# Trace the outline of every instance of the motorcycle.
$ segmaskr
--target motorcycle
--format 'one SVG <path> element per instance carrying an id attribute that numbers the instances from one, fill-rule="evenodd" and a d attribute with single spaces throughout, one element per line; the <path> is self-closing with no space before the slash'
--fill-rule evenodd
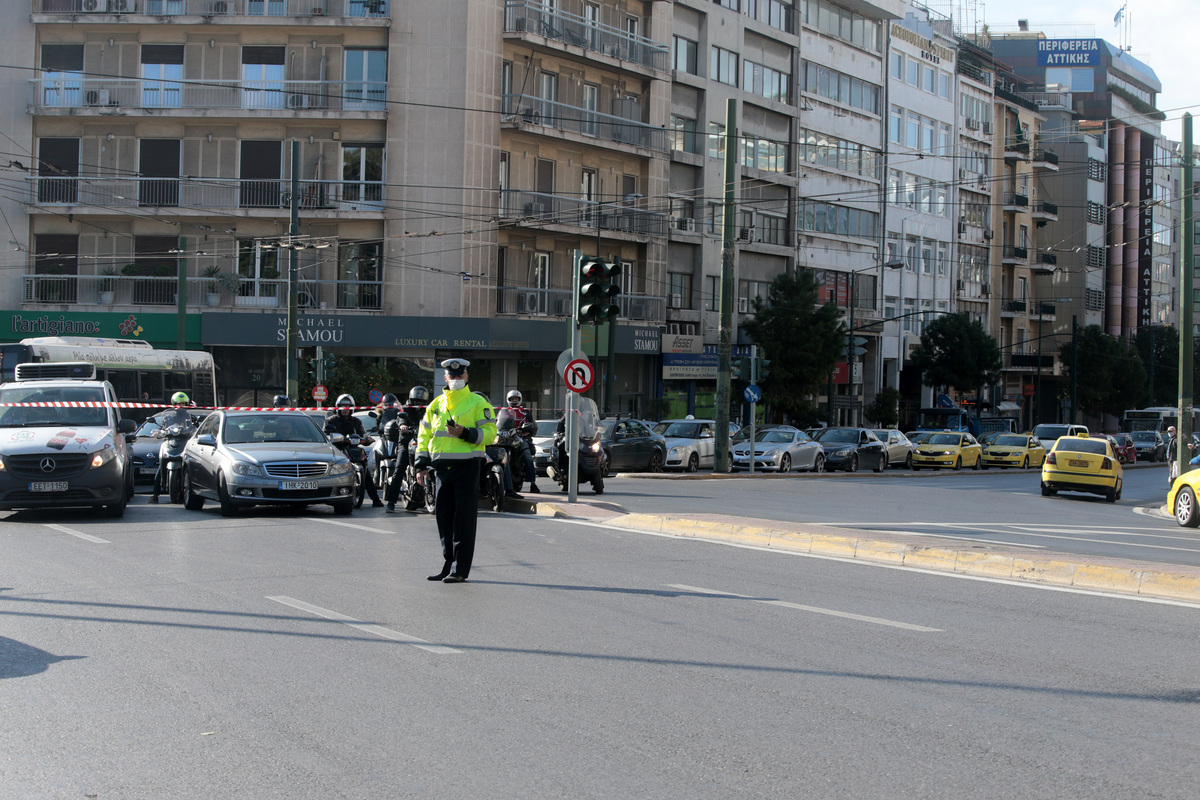
<path id="1" fill-rule="evenodd" d="M 531 420 L 517 426 L 517 418 L 512 415 L 507 408 L 500 408 L 497 417 L 497 436 L 494 446 L 504 448 L 506 467 L 510 472 L 513 491 L 520 493 L 526 481 L 534 483 L 536 475 L 526 475 L 526 465 L 522 453 L 527 446 L 532 453 L 532 444 L 527 440 L 537 428 L 537 424 Z"/>
<path id="2" fill-rule="evenodd" d="M 353 508 L 361 508 L 364 499 L 366 487 L 366 481 L 371 479 L 367 471 L 367 453 L 364 446 L 369 444 L 373 441 L 369 436 L 361 437 L 357 434 L 352 434 L 348 437 L 342 434 L 336 433 L 330 435 L 330 443 L 343 452 L 354 467 L 356 475 Z"/>
<path id="3" fill-rule="evenodd" d="M 409 449 L 406 469 L 400 495 L 405 504 L 405 508 L 410 511 L 415 511 L 423 508 L 430 513 L 434 513 L 436 498 L 436 481 L 431 473 L 427 481 L 427 485 L 423 488 L 416 480 L 417 471 L 414 466 L 416 458 L 416 436 L 407 444 Z"/>
<path id="4" fill-rule="evenodd" d="M 503 510 L 505 500 L 504 477 L 509 451 L 507 446 L 502 442 L 501 437 L 511 437 L 511 432 L 498 433 L 497 441 L 485 448 L 485 456 L 480 478 L 480 496 L 488 501 L 490 508 L 497 513 Z"/>
<path id="5" fill-rule="evenodd" d="M 156 432 L 155 435 L 166 440 L 165 447 L 161 450 L 162 469 L 166 470 L 166 492 L 171 503 L 183 503 L 183 461 L 182 454 L 187 441 L 192 436 L 196 429 L 194 425 L 175 424 Z"/>
<path id="6" fill-rule="evenodd" d="M 579 484 L 590 483 L 595 494 L 602 494 L 604 490 L 603 476 L 608 472 L 607 456 L 600 444 L 601 433 L 598 409 L 594 401 L 588 398 L 581 398 L 580 403 L 577 447 L 574 448 L 577 463 Z M 547 469 L 547 474 L 563 491 L 567 491 L 571 456 L 567 454 L 566 433 L 561 431 L 555 434 L 552 447 L 551 462 Z"/>
<path id="7" fill-rule="evenodd" d="M 375 444 L 374 451 L 375 470 L 374 479 L 376 488 L 383 491 L 397 468 L 399 452 L 403 429 L 394 419 L 384 427 L 382 434 Z"/>

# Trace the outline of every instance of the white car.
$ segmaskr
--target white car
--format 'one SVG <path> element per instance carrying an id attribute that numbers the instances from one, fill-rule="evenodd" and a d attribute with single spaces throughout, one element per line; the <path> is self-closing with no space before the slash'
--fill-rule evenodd
<path id="1" fill-rule="evenodd" d="M 666 438 L 667 456 L 665 465 L 666 469 L 682 469 L 694 473 L 701 468 L 713 468 L 715 458 L 715 437 L 716 423 L 712 420 L 683 419 L 661 421 L 654 426 L 653 431 Z M 729 433 L 731 437 L 740 427 L 730 422 Z"/>
<path id="2" fill-rule="evenodd" d="M 559 419 L 536 420 L 537 429 L 532 438 L 534 465 L 539 475 L 545 475 L 547 466 L 551 463 L 553 441 Z"/>
<path id="3" fill-rule="evenodd" d="M 770 470 L 786 473 L 794 468 L 820 472 L 824 471 L 824 448 L 802 431 L 793 427 L 779 425 L 756 430 L 753 449 L 755 469 Z M 732 447 L 732 471 L 750 468 L 750 443 L 744 440 Z"/>

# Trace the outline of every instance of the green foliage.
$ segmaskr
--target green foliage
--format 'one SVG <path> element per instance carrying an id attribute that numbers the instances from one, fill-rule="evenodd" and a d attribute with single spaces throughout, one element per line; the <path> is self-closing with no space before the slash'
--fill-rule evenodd
<path id="1" fill-rule="evenodd" d="M 935 389 L 953 387 L 959 390 L 974 390 L 997 381 L 1002 364 L 998 345 L 978 321 L 971 320 L 966 314 L 942 315 L 926 325 L 919 344 L 914 353 L 912 363 L 922 374 L 924 384 Z"/>
<path id="2" fill-rule="evenodd" d="M 378 388 L 385 392 L 390 390 L 391 380 L 386 366 L 375 360 L 340 356 L 326 351 L 325 355 L 327 360 L 333 363 L 326 368 L 323 384 L 329 389 L 329 398 L 325 403 L 330 406 L 339 394 L 348 393 L 352 395 L 359 406 L 369 405 L 368 396 L 371 390 Z M 311 392 L 316 382 L 314 376 L 301 363 L 299 379 L 299 394 L 298 405 L 308 405 L 311 401 Z"/>
<path id="3" fill-rule="evenodd" d="M 1161 406 L 1176 405 L 1178 397 L 1178 375 L 1179 337 L 1177 329 L 1173 327 L 1145 327 L 1138 329 L 1133 345 L 1137 352 L 1147 376 L 1145 400 L 1139 403 L 1137 407 Z"/>
<path id="4" fill-rule="evenodd" d="M 879 426 L 887 428 L 895 427 L 899 421 L 899 404 L 901 397 L 900 393 L 897 389 L 890 387 L 884 387 L 878 391 L 873 402 L 865 410 L 867 418 L 873 421 Z"/>
<path id="5" fill-rule="evenodd" d="M 753 315 L 742 323 L 742 328 L 759 346 L 761 356 L 770 360 L 770 374 L 761 383 L 765 401 L 777 410 L 796 420 L 816 419 L 814 398 L 824 386 L 835 364 L 843 355 L 846 331 L 837 308 L 833 303 L 817 305 L 817 286 L 812 273 L 781 274 L 772 282 L 765 302 L 755 298 Z"/>
<path id="6" fill-rule="evenodd" d="M 1080 410 L 1089 414 L 1107 413 L 1120 416 L 1124 410 L 1138 407 L 1145 395 L 1146 375 L 1143 365 L 1134 348 L 1121 340 L 1108 334 L 1098 324 L 1078 329 L 1074 342 L 1067 342 L 1060 346 L 1059 355 L 1069 379 L 1073 379 L 1077 387 L 1077 405 Z M 1073 367 L 1077 363 L 1078 375 L 1073 374 Z"/>

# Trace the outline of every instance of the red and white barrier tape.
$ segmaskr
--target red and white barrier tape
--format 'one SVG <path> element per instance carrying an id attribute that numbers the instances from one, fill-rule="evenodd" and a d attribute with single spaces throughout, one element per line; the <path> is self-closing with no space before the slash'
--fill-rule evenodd
<path id="1" fill-rule="evenodd" d="M 0 407 L 28 407 L 105 408 L 109 407 L 124 408 L 142 408 L 165 409 L 173 406 L 163 404 L 123 402 L 77 401 L 56 401 L 49 402 L 0 403 Z M 314 411 L 331 412 L 335 406 L 315 407 L 206 407 L 190 406 L 185 409 L 191 411 L 212 411 L 216 410 L 235 411 Z M 353 407 L 353 411 L 374 410 L 378 406 L 366 406 L 364 407 Z"/>

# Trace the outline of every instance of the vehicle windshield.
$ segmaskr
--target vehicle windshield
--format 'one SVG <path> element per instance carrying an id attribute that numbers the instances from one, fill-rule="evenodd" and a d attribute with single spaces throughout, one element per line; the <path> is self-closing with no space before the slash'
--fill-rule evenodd
<path id="1" fill-rule="evenodd" d="M 942 433 L 935 433 L 928 438 L 925 443 L 935 445 L 961 445 L 961 436 L 956 434 Z"/>
<path id="2" fill-rule="evenodd" d="M 793 441 L 793 431 L 774 429 L 770 429 L 756 433 L 755 442 L 772 443 L 789 443 Z"/>
<path id="3" fill-rule="evenodd" d="M 1107 446 L 1104 441 L 1096 439 L 1085 439 L 1073 437 L 1064 437 L 1059 439 L 1054 448 L 1056 452 L 1072 452 L 1107 455 Z"/>
<path id="4" fill-rule="evenodd" d="M 546 437 L 554 437 L 557 428 L 558 420 L 537 420 L 537 430 L 534 435 L 539 438 Z"/>
<path id="5" fill-rule="evenodd" d="M 1131 435 L 1135 442 L 1155 442 L 1156 440 L 1154 431 L 1134 431 Z"/>
<path id="6" fill-rule="evenodd" d="M 699 439 L 701 423 L 690 421 L 685 422 L 661 423 L 655 426 L 655 432 L 659 433 L 665 437 L 670 438 Z"/>
<path id="7" fill-rule="evenodd" d="M 914 444 L 920 444 L 925 442 L 932 434 L 932 432 L 914 432 L 906 437 Z"/>
<path id="8" fill-rule="evenodd" d="M 859 431 L 855 429 L 831 428 L 826 428 L 816 434 L 813 439 L 826 443 L 857 443 L 859 440 Z"/>
<path id="9" fill-rule="evenodd" d="M 102 407 L 10 407 L 0 407 L 0 427 L 102 426 L 108 423 L 108 410 Z M 28 387 L 14 386 L 0 390 L 0 404 L 30 403 L 104 402 L 105 397 L 102 389 L 96 386 L 64 387 Z"/>
<path id="10" fill-rule="evenodd" d="M 994 440 L 994 445 L 1014 447 L 1024 447 L 1027 443 L 1027 437 L 1016 435 L 1001 435 Z"/>
<path id="11" fill-rule="evenodd" d="M 264 414 L 226 417 L 223 435 L 224 442 L 228 444 L 238 444 L 261 443 L 269 444 L 286 442 L 293 443 L 315 443 L 325 441 L 324 435 L 311 421 L 302 415 L 291 413 L 282 414 Z"/>
<path id="12" fill-rule="evenodd" d="M 1033 434 L 1036 438 L 1043 439 L 1056 439 L 1068 434 L 1068 426 L 1064 425 L 1039 425 L 1034 428 Z"/>
<path id="13" fill-rule="evenodd" d="M 140 437 L 152 436 L 161 426 L 155 417 L 149 417 L 139 427 L 136 432 L 136 435 Z"/>

